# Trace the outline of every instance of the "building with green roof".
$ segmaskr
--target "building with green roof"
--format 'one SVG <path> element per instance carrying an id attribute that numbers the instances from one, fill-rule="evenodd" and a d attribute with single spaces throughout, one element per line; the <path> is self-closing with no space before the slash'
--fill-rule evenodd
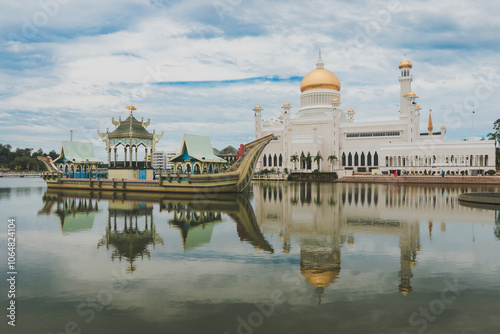
<path id="1" fill-rule="evenodd" d="M 95 157 L 93 145 L 89 142 L 67 141 L 63 141 L 60 155 L 53 162 L 57 169 L 67 177 L 72 178 L 88 178 L 97 177 L 98 165 L 103 163 Z"/>
<path id="2" fill-rule="evenodd" d="M 180 153 L 170 159 L 170 162 L 174 163 L 174 171 L 178 174 L 211 174 L 223 171 L 227 163 L 227 161 L 215 155 L 211 142 L 209 137 L 189 134 L 185 134 L 182 143 Z"/>

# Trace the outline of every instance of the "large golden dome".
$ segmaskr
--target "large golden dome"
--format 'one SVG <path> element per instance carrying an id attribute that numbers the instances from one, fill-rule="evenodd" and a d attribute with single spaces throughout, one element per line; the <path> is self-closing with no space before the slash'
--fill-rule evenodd
<path id="1" fill-rule="evenodd" d="M 332 89 L 340 91 L 341 87 L 340 81 L 335 74 L 323 68 L 317 68 L 306 75 L 302 80 L 300 88 L 301 92 L 314 89 Z"/>
<path id="2" fill-rule="evenodd" d="M 301 269 L 301 273 L 306 279 L 306 281 L 316 288 L 321 287 L 326 287 L 337 279 L 340 273 L 340 268 L 332 270 L 325 270 L 305 269 Z"/>
<path id="3" fill-rule="evenodd" d="M 321 52 L 320 50 L 316 65 L 316 69 L 308 73 L 302 80 L 300 88 L 301 92 L 314 89 L 332 89 L 340 91 L 341 87 L 340 81 L 335 74 L 325 69 L 324 68 L 324 64 L 321 57 Z"/>

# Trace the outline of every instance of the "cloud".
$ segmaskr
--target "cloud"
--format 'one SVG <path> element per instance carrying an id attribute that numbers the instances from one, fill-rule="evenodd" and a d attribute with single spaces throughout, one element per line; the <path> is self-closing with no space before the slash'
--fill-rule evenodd
<path id="1" fill-rule="evenodd" d="M 253 106 L 258 103 L 264 106 L 264 118 L 277 117 L 283 102 L 288 101 L 298 110 L 300 78 L 314 68 L 318 48 L 322 48 L 326 68 L 336 73 L 342 83 L 342 101 L 344 108 L 354 107 L 358 121 L 397 119 L 399 106 L 397 65 L 405 53 L 413 63 L 414 89 L 423 108 L 422 125 L 428 109 L 433 109 L 434 123 L 449 125 L 448 138 L 459 139 L 471 131 L 471 109 L 476 110 L 475 134 L 490 133 L 496 102 L 499 98 L 500 74 L 497 68 L 498 44 L 495 39 L 500 25 L 496 19 L 500 6 L 486 1 L 473 3 L 444 1 L 437 3 L 427 1 L 422 3 L 350 1 L 313 1 L 309 3 L 278 1 L 214 1 L 201 4 L 197 1 L 131 0 L 93 1 L 45 0 L 7 3 L 0 15 L 0 26 L 5 33 L 0 51 L 0 96 L 4 105 L 0 114 L 3 137 L 15 147 L 36 143 L 58 149 L 60 140 L 69 129 L 79 129 L 99 145 L 92 133 L 110 126 L 110 118 L 125 115 L 123 107 L 131 103 L 138 106 L 138 115 L 153 119 L 152 127 L 167 132 L 159 147 L 172 147 L 182 139 L 182 133 L 196 131 L 211 136 L 215 147 L 234 146 L 253 137 Z M 45 133 L 27 131 L 20 135 L 13 129 L 21 125 L 45 127 Z M 476 91 L 486 79 L 489 84 L 489 95 L 475 101 Z M 96 149 L 101 158 L 106 157 L 100 149 Z M 37 29 L 29 31 L 30 22 Z"/>

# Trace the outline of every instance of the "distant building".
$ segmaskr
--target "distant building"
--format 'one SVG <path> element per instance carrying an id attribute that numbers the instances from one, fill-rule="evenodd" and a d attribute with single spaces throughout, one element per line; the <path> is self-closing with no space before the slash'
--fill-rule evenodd
<path id="1" fill-rule="evenodd" d="M 173 171 L 173 163 L 172 163 L 168 161 L 178 153 L 171 151 L 155 151 L 153 154 L 153 164 L 152 162 L 153 169 L 157 170 L 166 171 Z"/>
<path id="2" fill-rule="evenodd" d="M 230 164 L 234 163 L 237 159 L 237 154 L 238 150 L 230 145 L 221 150 L 216 153 L 217 156 L 224 159 Z"/>

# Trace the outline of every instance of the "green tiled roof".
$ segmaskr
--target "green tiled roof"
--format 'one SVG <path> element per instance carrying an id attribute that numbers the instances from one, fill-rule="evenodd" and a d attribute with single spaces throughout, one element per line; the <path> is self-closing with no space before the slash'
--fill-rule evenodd
<path id="1" fill-rule="evenodd" d="M 190 156 L 200 161 L 211 162 L 226 162 L 226 160 L 216 156 L 213 151 L 212 145 L 209 137 L 187 134 L 185 134 L 181 148 L 181 152 L 174 157 L 170 159 L 172 161 L 177 158 L 184 154 L 183 149 L 185 146 Z"/>
<path id="2" fill-rule="evenodd" d="M 72 162 L 102 162 L 95 157 L 93 146 L 90 142 L 64 141 L 63 140 L 60 156 L 53 162 L 61 162 L 64 158 Z"/>
<path id="3" fill-rule="evenodd" d="M 109 138 L 129 137 L 130 127 L 131 122 L 132 124 L 132 137 L 141 138 L 153 138 L 153 136 L 147 129 L 142 126 L 142 122 L 137 120 L 134 116 L 130 116 L 125 120 L 120 122 L 119 126 L 109 134 Z"/>
<path id="4" fill-rule="evenodd" d="M 238 150 L 230 145 L 219 151 L 219 154 L 224 155 L 236 155 L 238 151 Z"/>

